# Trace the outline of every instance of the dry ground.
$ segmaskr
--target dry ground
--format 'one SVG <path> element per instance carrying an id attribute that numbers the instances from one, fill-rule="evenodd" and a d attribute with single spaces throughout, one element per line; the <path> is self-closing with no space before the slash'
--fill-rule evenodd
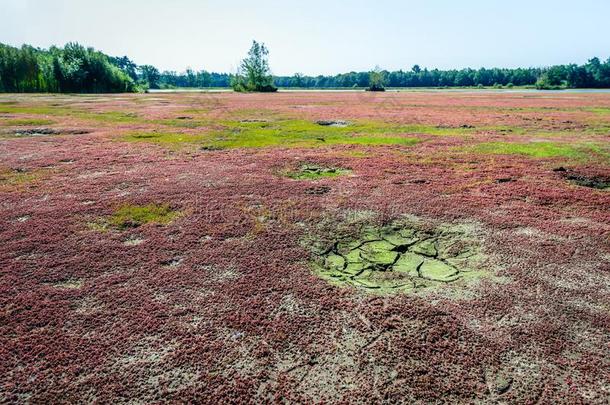
<path id="1" fill-rule="evenodd" d="M 610 387 L 610 94 L 550 93 L 309 93 L 270 94 L 0 95 L 0 402 L 139 402 L 178 401 L 255 403 L 268 402 L 446 402 L 607 403 Z M 435 267 L 397 275 L 398 265 L 372 268 L 366 278 L 346 276 L 340 243 L 358 242 L 393 225 L 396 232 L 408 229 L 437 244 L 438 257 L 412 246 L 397 253 L 385 242 L 376 242 L 382 251 L 363 251 L 370 265 L 416 252 L 441 267 L 450 246 L 476 250 L 476 258 L 450 276 Z"/>

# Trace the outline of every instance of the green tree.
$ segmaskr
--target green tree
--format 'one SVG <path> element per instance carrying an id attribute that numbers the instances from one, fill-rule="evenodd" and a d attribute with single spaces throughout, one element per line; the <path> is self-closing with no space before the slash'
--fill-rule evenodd
<path id="1" fill-rule="evenodd" d="M 369 87 L 366 89 L 369 91 L 385 91 L 385 72 L 382 71 L 379 66 L 376 66 L 374 70 L 369 73 Z"/>
<path id="2" fill-rule="evenodd" d="M 147 86 L 152 89 L 159 89 L 159 81 L 161 77 L 158 69 L 153 66 L 149 65 L 141 65 L 140 68 L 142 78 Z"/>
<path id="3" fill-rule="evenodd" d="M 232 80 L 232 85 L 235 91 L 246 91 L 273 92 L 278 90 L 273 83 L 273 79 L 269 69 L 268 56 L 269 52 L 265 44 L 253 41 L 247 57 L 241 61 L 240 67 L 238 73 Z"/>
<path id="4" fill-rule="evenodd" d="M 304 75 L 300 73 L 295 73 L 293 77 L 292 76 L 291 81 L 290 83 L 292 87 L 296 87 L 300 88 L 304 87 Z"/>

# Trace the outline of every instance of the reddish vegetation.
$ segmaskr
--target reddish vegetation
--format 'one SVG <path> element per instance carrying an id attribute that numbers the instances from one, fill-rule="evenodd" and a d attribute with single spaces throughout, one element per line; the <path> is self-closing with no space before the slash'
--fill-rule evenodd
<path id="1" fill-rule="evenodd" d="M 600 161 L 581 162 L 502 155 L 469 154 L 452 148 L 482 141 L 522 141 L 536 137 L 485 129 L 468 136 L 413 135 L 427 140 L 414 146 L 340 147 L 313 149 L 238 149 L 214 151 L 169 148 L 151 144 L 121 142 L 116 136 L 132 128 L 147 128 L 147 123 L 98 124 L 67 116 L 52 117 L 60 128 L 90 128 L 90 134 L 0 139 L 1 166 L 42 174 L 34 182 L 0 187 L 0 402 L 155 401 L 241 402 L 288 401 L 398 402 L 472 401 L 603 403 L 610 393 L 609 339 L 610 333 L 610 192 L 574 185 L 553 169 L 563 165 L 583 175 L 610 176 L 610 166 Z M 315 119 L 374 120 L 440 126 L 517 126 L 530 131 L 558 131 L 553 141 L 610 141 L 608 134 L 586 132 L 593 122 L 610 124 L 610 115 L 590 112 L 587 107 L 610 107 L 609 94 L 366 93 L 281 93 L 270 95 L 133 95 L 114 100 L 103 97 L 57 97 L 66 105 L 100 111 L 125 109 L 149 118 L 171 118 L 200 107 L 208 116 L 221 118 L 232 111 L 255 109 Z M 298 241 L 323 218 L 340 218 L 346 210 L 370 210 L 381 214 L 381 220 L 412 213 L 433 223 L 475 222 L 483 234 L 488 270 L 504 280 L 487 279 L 460 299 L 431 295 L 378 296 L 332 285 L 316 277 L 306 265 L 311 253 Z M 86 225 L 124 204 L 166 203 L 183 214 L 169 225 L 148 224 L 122 231 L 101 232 Z M 351 174 L 317 181 L 297 181 L 276 175 L 278 169 L 301 161 L 351 168 Z M 55 98 L 11 96 L 21 105 L 49 105 Z M 325 193 L 311 193 L 312 186 L 327 186 Z M 355 150 L 368 153 L 363 157 L 352 156 Z"/>

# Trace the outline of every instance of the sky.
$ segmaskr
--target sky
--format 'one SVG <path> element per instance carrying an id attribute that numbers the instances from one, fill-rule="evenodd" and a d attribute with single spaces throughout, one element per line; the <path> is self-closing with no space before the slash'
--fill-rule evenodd
<path id="1" fill-rule="evenodd" d="M 163 70 L 183 71 L 187 68 L 233 73 L 254 39 L 264 42 L 270 50 L 270 65 L 275 75 L 291 75 L 297 72 L 312 75 L 371 70 L 376 66 L 389 70 L 408 69 L 415 64 L 428 68 L 533 67 L 569 63 L 583 63 L 595 55 L 606 60 L 610 55 L 610 0 L 371 0 L 367 1 L 321 0 L 75 0 L 0 0 L 0 42 L 16 46 L 26 43 L 39 47 L 47 47 L 73 41 L 93 47 L 113 56 L 127 55 L 138 64 L 152 64 Z"/>

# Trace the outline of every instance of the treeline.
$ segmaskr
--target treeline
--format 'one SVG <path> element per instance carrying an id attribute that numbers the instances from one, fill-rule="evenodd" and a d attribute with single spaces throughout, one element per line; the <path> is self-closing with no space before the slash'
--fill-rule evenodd
<path id="1" fill-rule="evenodd" d="M 510 84 L 515 86 L 534 85 L 544 71 L 538 68 L 520 69 L 488 69 L 482 68 L 478 70 L 471 69 L 453 70 L 423 69 L 416 65 L 409 71 L 382 71 L 384 85 L 390 87 L 447 87 L 492 86 L 496 85 L 506 86 Z M 276 77 L 274 82 L 280 87 L 325 88 L 334 88 L 365 87 L 369 86 L 370 72 L 351 72 L 332 76 L 315 76 L 315 77 L 300 75 Z"/>
<path id="2" fill-rule="evenodd" d="M 495 87 L 532 86 L 541 89 L 579 88 L 610 88 L 610 58 L 604 62 L 597 58 L 593 58 L 583 65 L 559 65 L 546 68 L 522 68 L 508 69 L 507 68 L 446 70 L 420 68 L 417 64 L 410 71 L 381 71 L 383 84 L 388 87 L 406 88 L 415 87 Z M 274 86 L 284 88 L 304 88 L 313 89 L 336 88 L 366 88 L 370 86 L 371 72 L 352 72 L 331 76 L 309 76 L 298 74 L 291 76 L 273 76 Z M 230 87 L 231 75 L 188 70 L 186 73 L 164 72 L 152 87 Z"/>
<path id="3" fill-rule="evenodd" d="M 0 44 L 0 92 L 74 92 L 95 93 L 128 92 L 136 91 L 137 87 L 133 79 L 123 70 L 111 62 L 110 58 L 102 53 L 75 43 L 68 43 L 64 48 L 54 47 L 44 50 L 25 45 L 20 48 Z"/>
<path id="4" fill-rule="evenodd" d="M 177 73 L 173 71 L 165 71 L 161 73 L 157 85 L 161 88 L 178 88 L 182 87 L 189 88 L 200 88 L 229 87 L 231 82 L 231 75 L 223 73 L 208 72 L 204 70 L 198 71 L 193 71 L 192 69 L 188 69 L 183 73 Z"/>
<path id="5" fill-rule="evenodd" d="M 487 68 L 454 70 L 423 69 L 416 65 L 409 71 L 381 71 L 385 86 L 392 87 L 474 87 L 482 86 L 489 87 L 535 86 L 540 89 L 563 88 L 610 88 L 610 58 L 604 62 L 597 58 L 593 58 L 583 65 L 570 64 L 553 66 L 548 68 L 485 69 Z M 275 77 L 275 83 L 278 87 L 299 88 L 364 88 L 370 86 L 370 72 L 351 72 L 332 76 L 308 76 L 300 75 Z"/>
<path id="6" fill-rule="evenodd" d="M 160 72 L 156 67 L 149 65 L 138 65 L 127 57 L 112 57 L 76 43 L 69 43 L 62 48 L 53 46 L 47 50 L 25 45 L 20 48 L 0 44 L 0 92 L 73 92 L 92 93 L 131 92 L 162 88 L 200 88 L 231 87 L 238 75 L 188 69 L 182 73 L 170 71 Z M 378 71 L 374 76 L 385 87 L 490 87 L 535 86 L 540 89 L 579 88 L 610 88 L 610 58 L 604 62 L 596 57 L 581 65 L 559 65 L 545 68 L 485 69 L 442 70 L 422 68 L 417 65 L 407 71 Z M 336 88 L 369 88 L 372 76 L 370 72 L 351 72 L 329 76 L 308 76 L 301 74 L 290 76 L 274 76 L 270 86 L 289 88 L 308 88 L 313 89 Z"/>

